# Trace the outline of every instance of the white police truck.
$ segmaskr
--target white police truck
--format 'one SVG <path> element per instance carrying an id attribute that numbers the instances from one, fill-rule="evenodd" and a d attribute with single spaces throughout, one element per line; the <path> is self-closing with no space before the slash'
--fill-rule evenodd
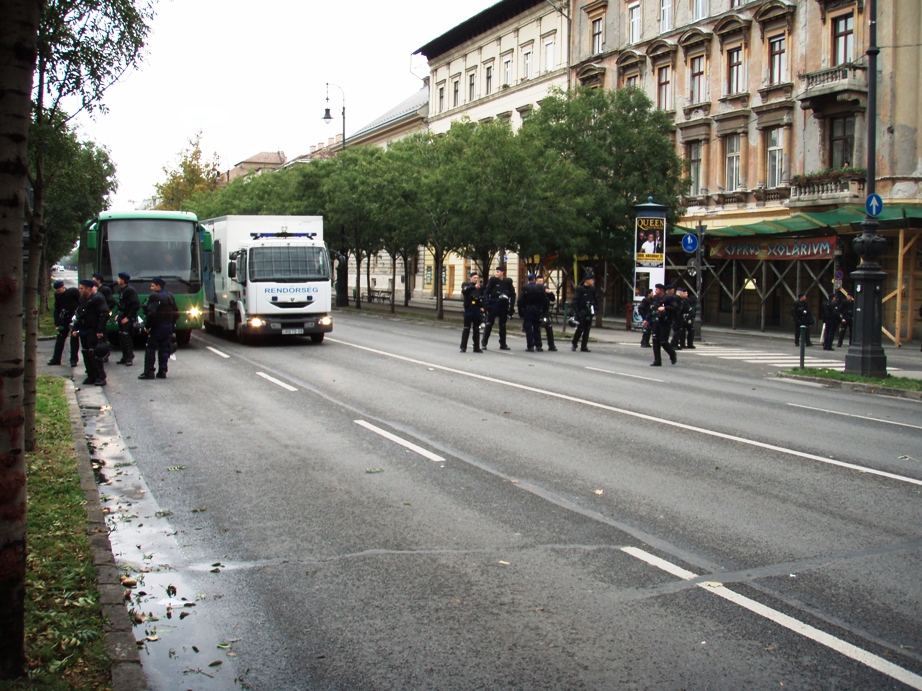
<path id="1" fill-rule="evenodd" d="M 256 337 L 273 335 L 294 337 L 309 336 L 314 343 L 321 343 L 325 333 L 332 331 L 331 303 L 332 281 L 330 256 L 323 239 L 323 221 L 321 216 L 239 216 L 230 215 L 201 221 L 201 225 L 211 238 L 210 258 L 206 256 L 204 322 L 207 331 L 233 333 L 241 343 L 251 342 Z"/>

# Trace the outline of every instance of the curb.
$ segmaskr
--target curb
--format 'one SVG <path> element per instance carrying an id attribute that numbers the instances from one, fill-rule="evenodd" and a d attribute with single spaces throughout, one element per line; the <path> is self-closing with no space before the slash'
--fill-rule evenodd
<path id="1" fill-rule="evenodd" d="M 86 501 L 87 529 L 93 561 L 97 571 L 97 584 L 104 621 L 104 633 L 106 644 L 111 660 L 111 680 L 114 691 L 146 691 L 148 688 L 132 626 L 124 601 L 124 589 L 119 579 L 119 572 L 115 562 L 108 534 L 108 529 L 102 509 L 89 451 L 85 441 L 84 425 L 73 381 L 65 377 L 65 388 L 67 392 L 70 417 L 80 483 Z"/>
<path id="2" fill-rule="evenodd" d="M 782 378 L 795 379 L 822 384 L 830 388 L 844 389 L 864 393 L 890 396 L 922 401 L 922 392 L 895 388 L 859 382 L 851 382 L 819 377 L 805 376 L 783 372 L 778 372 L 775 376 Z"/>

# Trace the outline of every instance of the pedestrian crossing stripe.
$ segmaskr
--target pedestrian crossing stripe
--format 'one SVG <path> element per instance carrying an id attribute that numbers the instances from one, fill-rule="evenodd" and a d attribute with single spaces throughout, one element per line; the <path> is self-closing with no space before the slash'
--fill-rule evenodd
<path id="1" fill-rule="evenodd" d="M 682 352 L 707 357 L 713 357 L 756 364 L 779 367 L 792 367 L 800 364 L 800 354 L 787 355 L 769 351 L 753 351 L 749 350 L 706 346 L 700 346 L 693 350 L 683 349 Z M 845 367 L 844 361 L 825 359 L 819 357 L 804 355 L 804 365 L 810 367 L 844 371 Z M 888 367 L 888 371 L 900 371 L 900 368 Z"/>

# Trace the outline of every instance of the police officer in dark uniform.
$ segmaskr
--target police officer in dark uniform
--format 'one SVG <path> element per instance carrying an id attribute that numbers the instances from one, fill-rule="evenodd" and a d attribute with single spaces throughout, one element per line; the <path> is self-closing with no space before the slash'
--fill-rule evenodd
<path id="1" fill-rule="evenodd" d="M 518 300 L 518 308 L 523 320 L 526 339 L 527 352 L 543 351 L 540 322 L 543 314 L 549 309 L 549 302 L 544 287 L 537 285 L 535 273 L 528 273 L 527 278 L 528 282 L 523 288 Z"/>
<path id="2" fill-rule="evenodd" d="M 674 320 L 675 314 L 679 308 L 679 302 L 675 295 L 666 293 L 666 287 L 662 284 L 656 284 L 652 312 L 652 321 L 651 325 L 654 356 L 654 361 L 650 366 L 662 366 L 661 350 L 665 350 L 670 357 L 670 361 L 674 365 L 677 361 L 676 354 L 669 341 L 669 333 Z"/>
<path id="3" fill-rule="evenodd" d="M 685 306 L 685 342 L 683 346 L 686 349 L 695 349 L 694 340 L 694 323 L 698 305 L 696 297 L 688 295 L 687 290 L 684 296 Z"/>
<path id="4" fill-rule="evenodd" d="M 106 373 L 104 367 L 104 358 L 108 353 L 108 344 L 105 333 L 109 315 L 109 311 L 104 297 L 97 290 L 97 285 L 93 280 L 85 279 L 80 281 L 78 289 L 82 299 L 77 309 L 72 335 L 79 336 L 87 376 L 83 383 L 106 386 Z"/>
<path id="5" fill-rule="evenodd" d="M 546 287 L 543 276 L 538 275 L 535 282 L 544 289 L 548 301 L 546 308 L 542 314 L 541 321 L 546 333 L 547 347 L 547 351 L 558 351 L 554 344 L 553 327 L 550 316 L 550 308 L 556 301 L 556 296 L 553 290 Z"/>
<path id="6" fill-rule="evenodd" d="M 838 332 L 838 347 L 842 348 L 844 337 L 847 330 L 848 333 L 848 344 L 852 345 L 852 329 L 854 313 L 854 298 L 852 294 L 844 293 L 840 299 L 839 306 L 841 321 Z"/>
<path id="7" fill-rule="evenodd" d="M 823 350 L 833 350 L 833 340 L 841 322 L 841 317 L 838 302 L 835 293 L 831 293 L 828 297 L 822 304 L 821 309 L 821 315 L 824 323 L 823 344 Z"/>
<path id="8" fill-rule="evenodd" d="M 130 284 L 130 275 L 121 271 L 118 275 L 119 296 L 117 306 L 116 319 L 119 335 L 119 342 L 122 353 L 122 357 L 116 364 L 132 365 L 134 357 L 133 344 L 133 329 L 140 307 L 140 302 L 137 292 Z"/>
<path id="9" fill-rule="evenodd" d="M 47 365 L 61 365 L 65 344 L 70 337 L 70 364 L 72 368 L 78 364 L 79 338 L 72 335 L 71 323 L 81 299 L 79 290 L 75 288 L 66 288 L 63 281 L 58 280 L 53 283 L 53 288 L 55 292 L 54 305 L 54 324 L 58 331 L 52 356 Z"/>
<path id="10" fill-rule="evenodd" d="M 512 280 L 506 277 L 505 266 L 499 264 L 495 271 L 495 276 L 488 280 L 484 293 L 484 299 L 488 311 L 487 322 L 485 327 L 481 344 L 482 348 L 486 349 L 491 331 L 495 321 L 499 320 L 499 334 L 500 350 L 510 350 L 506 342 L 506 323 L 508 318 L 514 314 L 516 294 Z"/>
<path id="11" fill-rule="evenodd" d="M 653 289 L 647 289 L 646 293 L 640 302 L 637 309 L 639 314 L 643 321 L 642 326 L 642 335 L 640 347 L 645 348 L 653 347 L 650 343 L 651 331 L 653 297 L 654 293 Z"/>
<path id="12" fill-rule="evenodd" d="M 814 318 L 807 302 L 806 293 L 800 293 L 797 300 L 793 304 L 791 311 L 794 327 L 795 346 L 800 345 L 800 335 L 802 325 L 807 327 L 804 333 L 805 347 L 812 347 L 809 328 L 814 324 Z"/>
<path id="13" fill-rule="evenodd" d="M 675 288 L 674 294 L 678 307 L 673 322 L 673 335 L 670 343 L 675 350 L 682 350 L 686 341 L 687 335 L 687 327 L 686 314 L 688 307 L 687 294 L 687 290 L 683 285 Z"/>
<path id="14" fill-rule="evenodd" d="M 97 287 L 97 292 L 102 295 L 111 313 L 117 307 L 117 301 L 111 287 L 105 284 L 103 275 L 99 273 L 96 273 L 91 276 Z"/>
<path id="15" fill-rule="evenodd" d="M 145 330 L 147 334 L 147 341 L 144 370 L 138 378 L 143 379 L 155 379 L 154 368 L 156 359 L 158 366 L 156 378 L 167 379 L 168 364 L 170 353 L 170 344 L 174 326 L 174 319 L 176 315 L 176 304 L 173 296 L 165 290 L 165 281 L 161 278 L 154 278 L 151 283 L 151 293 L 144 306 L 146 316 L 145 323 Z"/>
<path id="16" fill-rule="evenodd" d="M 594 278 L 593 274 L 587 274 L 574 292 L 573 302 L 574 316 L 577 324 L 571 344 L 571 351 L 577 351 L 577 344 L 581 341 L 580 352 L 589 352 L 588 343 L 589 334 L 598 303 L 597 294 L 594 284 Z"/>
<path id="17" fill-rule="evenodd" d="M 483 319 L 483 288 L 480 281 L 479 275 L 475 270 L 469 273 L 469 280 L 462 284 L 463 313 L 464 321 L 460 351 L 466 352 L 472 326 L 474 331 L 473 340 L 473 353 L 483 353 L 480 344 L 480 329 Z"/>

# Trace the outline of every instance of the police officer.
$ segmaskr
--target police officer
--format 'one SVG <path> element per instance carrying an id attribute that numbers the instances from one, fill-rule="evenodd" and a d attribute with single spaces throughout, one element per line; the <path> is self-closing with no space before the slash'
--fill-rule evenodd
<path id="1" fill-rule="evenodd" d="M 508 318 L 514 314 L 516 294 L 512 280 L 506 277 L 505 265 L 498 265 L 495 271 L 495 276 L 489 279 L 484 292 L 484 298 L 487 309 L 487 321 L 484 331 L 481 346 L 486 349 L 491 331 L 495 321 L 499 320 L 499 334 L 500 350 L 510 350 L 506 342 L 506 323 Z"/>
<path id="2" fill-rule="evenodd" d="M 133 346 L 133 327 L 140 308 L 140 302 L 136 290 L 130 284 L 130 275 L 121 271 L 118 275 L 119 296 L 117 305 L 116 320 L 119 333 L 119 342 L 122 352 L 122 357 L 116 364 L 132 365 L 134 357 Z"/>
<path id="3" fill-rule="evenodd" d="M 677 350 L 683 350 L 687 337 L 687 314 L 688 307 L 687 290 L 683 285 L 675 288 L 674 294 L 678 305 L 676 313 L 674 317 L 673 326 L 674 332 L 671 341 L 672 347 Z"/>
<path id="4" fill-rule="evenodd" d="M 102 295 L 105 300 L 110 312 L 115 309 L 117 305 L 117 301 L 110 286 L 105 284 L 103 275 L 99 273 L 96 273 L 91 276 L 97 287 L 97 291 Z"/>
<path id="5" fill-rule="evenodd" d="M 697 310 L 697 300 L 695 297 L 688 295 L 686 290 L 685 295 L 683 296 L 685 304 L 685 342 L 682 348 L 689 349 L 695 349 L 694 340 L 694 323 Z"/>
<path id="6" fill-rule="evenodd" d="M 844 337 L 847 330 L 848 333 L 848 344 L 852 345 L 852 330 L 854 311 L 854 296 L 845 292 L 842 299 L 840 297 L 839 306 L 841 321 L 838 333 L 838 347 L 842 348 Z"/>
<path id="7" fill-rule="evenodd" d="M 144 306 L 144 312 L 146 316 L 144 322 L 144 330 L 147 334 L 147 349 L 144 354 L 144 370 L 137 379 L 154 379 L 154 361 L 157 361 L 157 379 L 166 379 L 167 364 L 170 360 L 170 340 L 173 335 L 173 322 L 176 312 L 176 302 L 170 294 L 165 290 L 166 282 L 161 278 L 155 278 L 150 283 L 150 293 Z"/>
<path id="8" fill-rule="evenodd" d="M 654 356 L 654 361 L 650 366 L 662 366 L 661 349 L 666 351 L 673 366 L 677 361 L 676 354 L 669 341 L 669 333 L 674 320 L 675 314 L 679 307 L 679 302 L 675 295 L 666 293 L 666 287 L 662 284 L 655 285 L 651 327 Z"/>
<path id="9" fill-rule="evenodd" d="M 70 337 L 70 366 L 75 367 L 78 363 L 79 339 L 71 334 L 71 323 L 81 298 L 78 288 L 66 288 L 63 281 L 59 280 L 53 283 L 53 288 L 55 292 L 54 305 L 54 324 L 58 331 L 52 356 L 47 365 L 60 365 L 66 341 Z"/>
<path id="10" fill-rule="evenodd" d="M 154 368 L 156 359 L 158 366 L 156 378 L 167 379 L 168 364 L 170 353 L 170 343 L 173 332 L 176 309 L 174 297 L 165 290 L 165 281 L 161 278 L 154 278 L 151 283 L 151 293 L 145 304 L 145 331 L 147 335 L 147 341 L 144 371 L 139 375 L 138 379 L 155 379 Z"/>
<path id="11" fill-rule="evenodd" d="M 641 317 L 643 321 L 642 330 L 642 335 L 640 347 L 644 348 L 648 348 L 652 347 L 650 343 L 651 331 L 653 297 L 654 293 L 653 289 L 648 288 L 638 307 L 638 313 Z"/>
<path id="12" fill-rule="evenodd" d="M 538 275 L 536 281 L 537 285 L 543 287 L 548 301 L 547 306 L 541 317 L 541 323 L 544 327 L 546 333 L 546 337 L 548 345 L 547 351 L 558 351 L 554 344 L 553 329 L 550 316 L 550 308 L 556 301 L 556 295 L 552 289 L 545 287 L 545 281 L 543 276 Z"/>
<path id="13" fill-rule="evenodd" d="M 540 322 L 543 314 L 549 310 L 549 301 L 544 287 L 537 285 L 535 273 L 530 273 L 526 276 L 528 282 L 523 288 L 518 300 L 518 308 L 523 320 L 526 339 L 527 352 L 543 351 Z"/>
<path id="14" fill-rule="evenodd" d="M 460 351 L 466 352 L 472 326 L 474 331 L 473 340 L 473 353 L 483 353 L 480 344 L 480 329 L 483 319 L 483 288 L 480 281 L 479 275 L 475 270 L 469 273 L 469 280 L 462 284 L 463 313 L 464 321 Z"/>
<path id="15" fill-rule="evenodd" d="M 109 316 L 109 311 L 105 299 L 97 290 L 97 285 L 93 280 L 85 279 L 79 282 L 78 290 L 81 297 L 76 313 L 72 335 L 79 336 L 87 376 L 83 383 L 106 386 L 106 373 L 104 367 L 104 357 L 109 352 L 105 332 Z"/>
<path id="16" fill-rule="evenodd" d="M 793 319 L 794 328 L 795 346 L 800 345 L 800 335 L 802 326 L 808 327 L 804 332 L 805 347 L 812 347 L 809 328 L 814 324 L 814 318 L 807 302 L 806 293 L 800 293 L 791 310 L 791 315 Z"/>
<path id="17" fill-rule="evenodd" d="M 833 350 L 833 341 L 836 333 L 841 323 L 841 317 L 837 298 L 835 293 L 831 293 L 828 297 L 822 304 L 821 309 L 821 315 L 824 323 L 823 342 L 823 350 Z"/>
<path id="18" fill-rule="evenodd" d="M 571 344 L 571 350 L 576 352 L 578 343 L 581 339 L 580 352 L 590 352 L 588 341 L 590 331 L 598 302 L 593 274 L 587 274 L 574 292 L 573 303 L 574 315 L 577 325 Z"/>

